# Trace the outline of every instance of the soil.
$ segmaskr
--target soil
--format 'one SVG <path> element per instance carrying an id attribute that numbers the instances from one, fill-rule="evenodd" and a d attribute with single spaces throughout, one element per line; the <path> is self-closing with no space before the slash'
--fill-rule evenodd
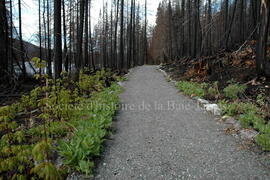
<path id="1" fill-rule="evenodd" d="M 4 106 L 13 104 L 13 103 L 18 101 L 22 95 L 26 95 L 30 93 L 31 90 L 35 88 L 39 84 L 38 81 L 32 78 L 30 78 L 28 79 L 23 81 L 19 81 L 12 85 L 2 84 L 0 84 L 0 106 Z"/>
<path id="2" fill-rule="evenodd" d="M 184 58 L 174 62 L 167 63 L 162 65 L 162 69 L 168 73 L 173 80 L 180 81 L 186 81 L 205 82 L 209 83 L 218 82 L 220 92 L 232 81 L 236 83 L 244 84 L 248 85 L 244 96 L 240 97 L 242 101 L 251 101 L 255 103 L 257 102 L 257 95 L 262 94 L 265 98 L 266 103 L 264 108 L 269 112 L 270 98 L 270 80 L 264 77 L 257 77 L 256 70 L 255 47 L 255 42 L 251 41 L 243 48 L 235 52 L 223 52 L 216 55 L 207 57 L 203 57 L 199 59 L 194 59 Z M 208 100 L 214 100 L 209 97 Z M 268 51 L 269 57 L 270 55 L 270 51 Z"/>

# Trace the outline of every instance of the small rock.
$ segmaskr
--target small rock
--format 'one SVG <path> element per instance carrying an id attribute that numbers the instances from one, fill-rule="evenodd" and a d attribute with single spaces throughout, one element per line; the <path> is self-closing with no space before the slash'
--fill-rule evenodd
<path id="1" fill-rule="evenodd" d="M 233 117 L 227 116 L 223 116 L 222 119 L 226 125 L 227 124 L 233 125 L 237 122 Z"/>
<path id="2" fill-rule="evenodd" d="M 117 82 L 118 85 L 122 87 L 124 86 L 124 83 L 122 82 Z"/>
<path id="3" fill-rule="evenodd" d="M 206 110 L 207 111 L 211 112 L 215 115 L 217 116 L 221 115 L 221 110 L 218 106 L 217 104 L 205 104 L 204 107 Z"/>
<path id="4" fill-rule="evenodd" d="M 200 104 L 204 105 L 202 104 L 208 104 L 210 103 L 206 100 L 199 98 L 197 100 Z"/>
<path id="5" fill-rule="evenodd" d="M 240 137 L 244 139 L 250 139 L 251 140 L 255 138 L 259 133 L 256 131 L 252 129 L 241 129 L 239 133 Z"/>
<path id="6" fill-rule="evenodd" d="M 223 115 L 221 119 L 224 121 L 225 121 L 230 118 L 232 117 L 226 115 L 224 117 Z"/>
<path id="7" fill-rule="evenodd" d="M 239 130 L 240 128 L 241 130 L 241 125 L 239 121 L 235 121 L 235 123 L 233 124 L 235 128 Z"/>
<path id="8" fill-rule="evenodd" d="M 63 165 L 63 161 L 61 157 L 57 157 L 55 164 L 57 165 L 55 166 L 59 168 Z"/>
<path id="9" fill-rule="evenodd" d="M 120 173 L 117 171 L 115 171 L 113 172 L 114 176 L 118 175 Z"/>

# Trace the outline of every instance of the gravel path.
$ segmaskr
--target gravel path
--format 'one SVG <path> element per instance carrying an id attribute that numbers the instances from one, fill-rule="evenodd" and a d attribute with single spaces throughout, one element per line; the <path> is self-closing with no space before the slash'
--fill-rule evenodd
<path id="1" fill-rule="evenodd" d="M 261 156 L 254 152 L 240 149 L 240 144 L 234 137 L 224 134 L 224 125 L 217 122 L 214 117 L 204 111 L 192 100 L 180 94 L 172 84 L 167 82 L 162 73 L 156 70 L 156 66 L 142 66 L 134 69 L 129 76 L 129 80 L 124 84 L 125 88 L 125 92 L 121 95 L 123 105 L 114 123 L 115 132 L 111 139 L 106 142 L 106 149 L 101 160 L 98 164 L 95 174 L 95 179 L 114 180 L 156 180 L 185 179 L 219 179 L 230 180 L 237 179 L 241 180 L 252 179 L 270 179 L 270 170 L 261 164 Z"/>

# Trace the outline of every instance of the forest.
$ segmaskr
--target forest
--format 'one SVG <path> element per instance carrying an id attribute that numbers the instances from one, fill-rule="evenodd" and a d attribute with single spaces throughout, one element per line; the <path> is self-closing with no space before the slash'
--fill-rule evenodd
<path id="1" fill-rule="evenodd" d="M 169 81 L 176 81 L 176 88 L 184 94 L 193 98 L 203 98 L 220 106 L 222 118 L 235 117 L 244 129 L 251 129 L 257 132 L 254 142 L 263 154 L 270 151 L 270 60 L 269 34 L 270 12 L 270 2 L 266 0 L 161 0 L 157 9 L 155 24 L 149 22 L 149 3 L 153 0 L 101 0 L 102 7 L 99 12 L 97 23 L 93 25 L 94 0 L 35 0 L 38 9 L 30 9 L 38 13 L 38 20 L 36 27 L 35 41 L 27 41 L 23 34 L 24 30 L 23 13 L 26 7 L 23 0 L 1 0 L 0 5 L 0 165 L 0 179 L 65 179 L 75 172 L 90 176 L 96 166 L 96 159 L 102 154 L 104 141 L 113 133 L 112 124 L 121 103 L 120 95 L 124 89 L 122 83 L 128 80 L 127 75 L 133 68 L 157 65 L 169 75 Z M 229 134 L 236 130 L 231 127 L 225 130 Z"/>

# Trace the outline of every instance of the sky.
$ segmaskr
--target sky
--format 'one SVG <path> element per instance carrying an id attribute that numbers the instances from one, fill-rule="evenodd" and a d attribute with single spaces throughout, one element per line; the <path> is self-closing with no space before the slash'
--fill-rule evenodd
<path id="1" fill-rule="evenodd" d="M 24 40 L 34 42 L 36 38 L 36 35 L 38 31 L 38 5 L 37 0 L 22 0 L 22 28 Z M 147 4 L 148 8 L 147 12 L 148 16 L 148 21 L 150 25 L 155 25 L 156 13 L 160 0 L 148 0 Z M 103 4 L 101 0 L 92 0 L 92 9 L 91 15 L 93 24 L 96 24 L 99 16 L 100 9 L 101 9 Z M 17 3 L 18 5 L 17 0 L 15 0 L 13 6 L 14 6 L 13 10 L 13 14 L 18 14 Z M 142 5 L 144 5 L 144 0 L 139 0 Z M 19 21 L 15 20 L 15 26 L 18 26 L 18 22 Z M 111 0 L 107 0 L 109 4 Z M 15 15 L 15 19 L 18 18 Z"/>

